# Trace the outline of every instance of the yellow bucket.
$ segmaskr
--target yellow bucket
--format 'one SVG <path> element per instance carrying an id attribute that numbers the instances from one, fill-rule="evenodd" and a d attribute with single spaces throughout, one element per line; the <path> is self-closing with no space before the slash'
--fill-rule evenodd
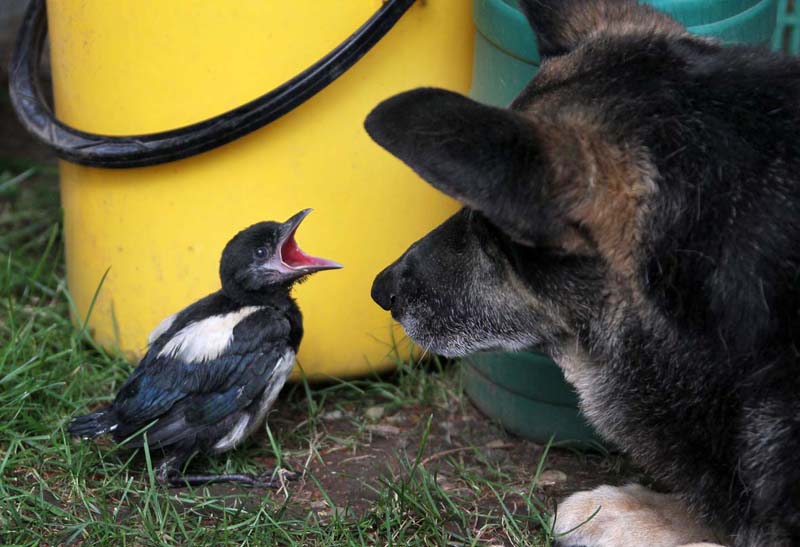
<path id="1" fill-rule="evenodd" d="M 362 128 L 363 119 L 376 102 L 414 86 L 433 85 L 466 92 L 470 83 L 473 30 L 469 2 L 462 0 L 426 0 L 401 7 L 396 0 L 292 0 L 203 0 L 51 0 L 47 4 L 56 112 L 60 123 L 38 123 L 35 93 L 19 92 L 20 84 L 35 86 L 35 65 L 36 35 L 27 47 L 21 37 L 13 64 L 12 99 L 25 124 L 69 161 L 60 162 L 68 285 L 80 316 L 86 316 L 106 271 L 89 320 L 96 341 L 138 357 L 145 351 L 147 334 L 164 317 L 219 287 L 218 260 L 225 242 L 239 230 L 262 219 L 284 220 L 306 206 L 317 210 L 301 227 L 298 239 L 304 250 L 342 262 L 346 269 L 318 274 L 294 291 L 304 315 L 305 334 L 298 360 L 309 377 L 352 376 L 392 366 L 392 340 L 403 336 L 392 326 L 390 317 L 370 301 L 372 277 L 410 244 L 453 212 L 457 205 L 422 183 L 407 168 L 372 143 Z M 239 107 L 292 78 L 343 43 L 353 42 L 356 29 L 374 42 L 355 54 L 360 59 L 340 75 L 326 73 L 332 83 L 272 122 L 215 149 L 184 159 L 146 167 L 111 169 L 86 166 L 105 151 L 96 136 L 148 134 L 186 126 Z M 147 155 L 147 140 L 102 138 L 113 145 Z M 25 24 L 36 34 L 36 17 L 44 18 L 45 9 L 33 1 Z M 241 122 L 222 127 L 222 142 L 243 132 Z M 58 130 L 79 142 L 68 153 L 58 144 Z M 381 33 L 369 28 L 379 16 L 384 16 Z"/>

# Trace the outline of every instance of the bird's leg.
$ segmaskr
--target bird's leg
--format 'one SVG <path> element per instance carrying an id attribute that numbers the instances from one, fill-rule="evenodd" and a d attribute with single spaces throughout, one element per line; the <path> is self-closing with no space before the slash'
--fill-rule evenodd
<path id="1" fill-rule="evenodd" d="M 170 484 L 173 486 L 196 486 L 214 483 L 237 483 L 244 484 L 256 487 L 273 488 L 278 488 L 282 485 L 279 477 L 272 477 L 271 469 L 269 472 L 257 476 L 250 474 L 221 474 L 217 475 L 191 474 L 184 475 L 172 478 Z M 296 473 L 284 475 L 286 480 L 296 480 L 300 475 Z"/>
<path id="2" fill-rule="evenodd" d="M 157 466 L 155 476 L 156 480 L 159 484 L 172 487 L 177 486 L 181 486 L 180 477 L 182 476 L 181 469 L 187 458 L 182 456 L 173 455 L 162 460 Z"/>
<path id="3" fill-rule="evenodd" d="M 284 480 L 298 480 L 300 473 L 281 472 L 279 476 L 273 477 L 273 469 L 268 469 L 258 476 L 250 474 L 182 474 L 178 468 L 173 466 L 167 468 L 163 475 L 165 480 L 161 480 L 162 474 L 159 469 L 159 481 L 171 487 L 199 486 L 214 483 L 236 483 L 245 484 L 256 487 L 273 488 L 279 488 Z"/>

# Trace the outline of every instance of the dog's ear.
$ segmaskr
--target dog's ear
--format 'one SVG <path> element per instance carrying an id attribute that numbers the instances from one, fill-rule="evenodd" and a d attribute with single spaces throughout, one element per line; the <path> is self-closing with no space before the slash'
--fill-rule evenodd
<path id="1" fill-rule="evenodd" d="M 684 28 L 669 17 L 649 6 L 638 4 L 637 0 L 519 0 L 520 7 L 537 36 L 541 57 L 547 57 L 568 53 L 592 34 L 612 32 L 615 28 L 628 33 L 639 31 L 649 33 L 684 32 Z"/>
<path id="2" fill-rule="evenodd" d="M 560 247 L 573 252 L 601 252 L 614 267 L 630 268 L 637 237 L 641 205 L 653 189 L 653 176 L 647 156 L 627 146 L 619 146 L 608 140 L 608 133 L 599 123 L 576 117 L 534 119 L 519 112 L 487 106 L 455 93 L 438 89 L 422 88 L 397 95 L 379 104 L 367 117 L 365 127 L 374 140 L 407 164 L 433 186 L 483 214 L 495 225 L 520 244 Z"/>
<path id="3" fill-rule="evenodd" d="M 523 242 L 535 243 L 553 237 L 561 228 L 561 222 L 548 208 L 536 207 L 542 200 L 543 186 L 534 184 L 547 162 L 535 127 L 523 117 L 511 111 L 484 105 L 458 94 L 440 89 L 421 88 L 394 96 L 377 106 L 365 120 L 365 129 L 376 142 L 407 164 L 433 186 L 470 207 L 482 212 L 495 224 L 511 236 Z"/>

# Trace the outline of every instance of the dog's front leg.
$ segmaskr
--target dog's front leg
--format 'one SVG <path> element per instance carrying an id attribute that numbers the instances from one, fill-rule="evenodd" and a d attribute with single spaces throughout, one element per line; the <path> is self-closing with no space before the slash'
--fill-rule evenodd
<path id="1" fill-rule="evenodd" d="M 553 531 L 557 539 L 556 546 L 563 547 L 720 547 L 715 533 L 700 523 L 689 512 L 680 499 L 675 496 L 653 492 L 639 485 L 633 484 L 621 487 L 602 486 L 593 490 L 574 494 L 558 505 L 553 522 Z"/>

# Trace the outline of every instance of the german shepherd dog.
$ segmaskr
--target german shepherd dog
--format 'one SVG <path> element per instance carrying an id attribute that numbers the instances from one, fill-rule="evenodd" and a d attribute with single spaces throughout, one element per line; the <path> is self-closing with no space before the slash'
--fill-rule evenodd
<path id="1" fill-rule="evenodd" d="M 433 186 L 460 201 L 465 208 L 422 239 L 375 278 L 372 295 L 422 347 L 445 356 L 461 356 L 481 350 L 534 348 L 552 356 L 578 391 L 584 413 L 602 435 L 621 448 L 671 492 L 663 495 L 636 485 L 577 493 L 559 505 L 553 525 L 557 535 L 589 521 L 558 540 L 565 546 L 612 547 L 662 547 L 705 543 L 750 547 L 800 547 L 800 61 L 753 47 L 727 46 L 692 35 L 668 16 L 631 0 L 521 0 L 521 6 L 536 33 L 543 58 L 541 70 L 508 109 L 489 107 L 448 91 L 426 88 L 402 93 L 381 103 L 365 120 L 369 135 Z"/>

